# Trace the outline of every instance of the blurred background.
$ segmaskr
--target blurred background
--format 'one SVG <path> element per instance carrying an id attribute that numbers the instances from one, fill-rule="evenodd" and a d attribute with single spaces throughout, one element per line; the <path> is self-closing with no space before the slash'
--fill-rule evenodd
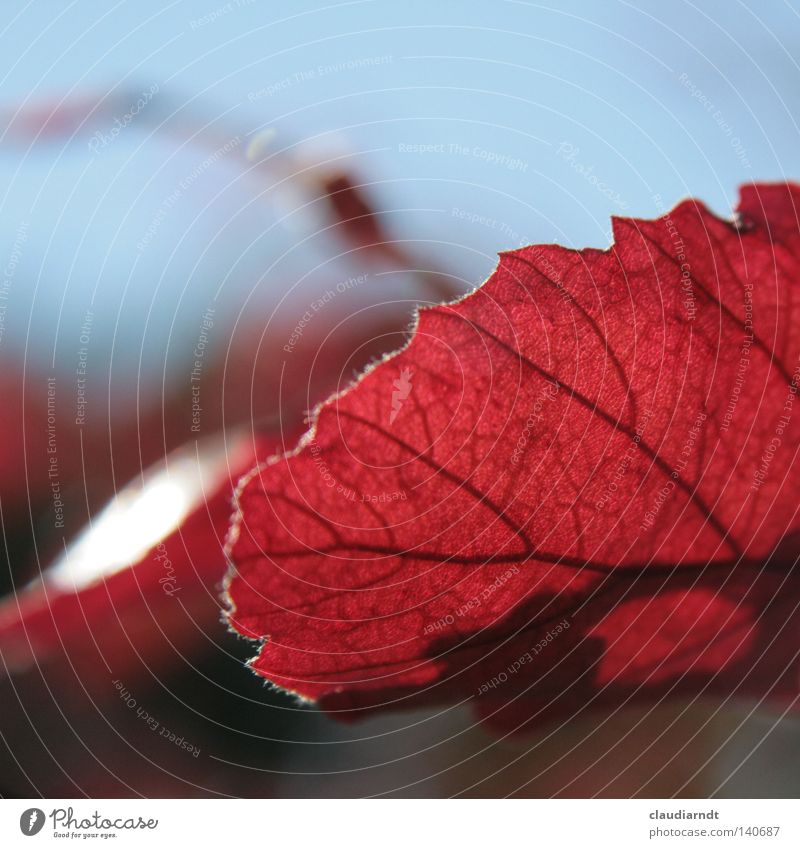
<path id="1" fill-rule="evenodd" d="M 749 704 L 678 703 L 574 720 L 523 739 L 498 739 L 479 728 L 467 708 L 393 715 L 343 725 L 272 690 L 242 666 L 253 648 L 227 634 L 218 619 L 230 485 L 254 460 L 295 443 L 309 410 L 375 358 L 402 345 L 416 305 L 455 297 L 486 279 L 501 251 L 532 242 L 607 247 L 611 215 L 655 217 L 689 194 L 729 217 L 742 182 L 800 178 L 800 3 L 651 2 L 564 3 L 357 0 L 342 3 L 193 0 L 98 3 L 6 0 L 0 25 L 0 512 L 3 530 L 0 625 L 0 791 L 3 796 L 349 796 L 353 795 L 792 796 L 800 792 L 798 720 Z M 190 540 L 175 529 L 189 515 L 199 528 Z"/>

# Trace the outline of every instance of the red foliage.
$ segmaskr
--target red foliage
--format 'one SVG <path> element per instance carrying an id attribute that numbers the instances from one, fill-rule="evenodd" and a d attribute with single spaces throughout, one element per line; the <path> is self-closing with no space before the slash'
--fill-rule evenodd
<path id="1" fill-rule="evenodd" d="M 62 667 L 68 677 L 70 665 L 86 685 L 99 676 L 108 691 L 107 675 L 145 676 L 180 664 L 206 650 L 218 626 L 220 612 L 219 589 L 225 569 L 224 542 L 234 484 L 238 476 L 254 462 L 279 449 L 282 440 L 273 436 L 242 436 L 193 444 L 171 455 L 145 476 L 143 484 L 134 483 L 118 494 L 105 513 L 101 513 L 67 551 L 63 558 L 33 583 L 0 603 L 0 674 L 23 670 L 34 665 L 48 667 L 48 678 Z"/>
<path id="2" fill-rule="evenodd" d="M 631 698 L 655 700 L 673 692 L 794 696 L 798 693 L 798 536 L 800 413 L 800 288 L 799 186 L 775 185 L 744 188 L 737 223 L 721 220 L 696 201 L 685 201 L 658 221 L 614 220 L 615 245 L 607 251 L 534 246 L 502 254 L 497 270 L 481 288 L 457 303 L 422 310 L 409 347 L 366 373 L 354 388 L 324 404 L 299 450 L 253 472 L 240 487 L 229 596 L 229 621 L 239 633 L 264 642 L 252 668 L 272 682 L 335 711 L 476 699 L 482 714 L 506 725 L 570 714 L 598 704 L 616 706 Z"/>

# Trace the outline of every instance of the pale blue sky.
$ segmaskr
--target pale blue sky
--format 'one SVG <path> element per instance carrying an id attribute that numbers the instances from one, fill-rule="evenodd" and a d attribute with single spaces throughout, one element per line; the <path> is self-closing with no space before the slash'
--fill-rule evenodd
<path id="1" fill-rule="evenodd" d="M 20 220 L 30 226 L 9 299 L 9 318 L 0 354 L 25 349 L 37 361 L 69 359 L 86 308 L 95 309 L 96 349 L 116 338 L 117 368 L 137 369 L 141 352 L 146 379 L 163 364 L 166 329 L 174 324 L 173 343 L 196 333 L 197 319 L 224 278 L 228 305 L 239 304 L 256 285 L 261 303 L 269 305 L 286 279 L 293 284 L 329 258 L 323 250 L 291 250 L 303 227 L 275 225 L 294 200 L 241 180 L 236 163 L 218 162 L 172 208 L 143 252 L 135 247 L 174 186 L 205 154 L 175 151 L 188 107 L 229 134 L 274 127 L 279 148 L 323 135 L 352 157 L 400 236 L 421 241 L 473 283 L 482 280 L 494 265 L 496 252 L 529 240 L 606 246 L 609 214 L 651 215 L 686 195 L 701 197 L 722 214 L 730 209 L 741 181 L 800 177 L 800 66 L 800 17 L 796 3 L 565 2 L 552 9 L 535 3 L 368 0 L 344 3 L 213 0 L 40 3 L 5 2 L 0 42 L 2 108 L 74 96 L 159 87 L 149 113 L 174 131 L 169 138 L 139 118 L 94 155 L 85 136 L 36 146 L 0 144 L 0 166 L 3 185 L 1 256 L 10 257 Z M 427 153 L 409 153 L 406 145 L 434 145 Z M 259 274 L 288 250 L 269 275 L 259 281 Z"/>

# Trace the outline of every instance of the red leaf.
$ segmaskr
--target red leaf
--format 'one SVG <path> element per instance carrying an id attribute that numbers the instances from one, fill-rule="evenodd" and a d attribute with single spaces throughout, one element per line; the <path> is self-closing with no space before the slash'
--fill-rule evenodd
<path id="1" fill-rule="evenodd" d="M 241 435 L 198 442 L 175 452 L 149 471 L 142 482 L 129 484 L 40 579 L 0 603 L 0 674 L 24 670 L 31 666 L 72 667 L 84 682 L 100 676 L 107 692 L 108 673 L 131 676 L 171 666 L 207 647 L 210 633 L 215 633 L 220 611 L 218 592 L 225 569 L 224 540 L 234 482 L 259 457 L 267 456 L 279 447 L 279 437 Z"/>
<path id="2" fill-rule="evenodd" d="M 299 450 L 251 474 L 241 485 L 231 547 L 235 570 L 229 584 L 230 622 L 242 635 L 265 640 L 252 667 L 276 684 L 334 710 L 478 698 L 481 712 L 511 726 L 548 714 L 564 716 L 597 704 L 619 705 L 631 697 L 655 700 L 671 692 L 795 696 L 798 692 L 798 478 L 800 346 L 800 234 L 796 212 L 800 186 L 776 185 L 744 188 L 738 224 L 718 219 L 697 201 L 686 201 L 657 221 L 614 219 L 615 246 L 606 251 L 537 245 L 502 254 L 497 270 L 481 288 L 458 303 L 423 310 L 409 347 L 366 373 L 355 387 L 325 404 Z"/>

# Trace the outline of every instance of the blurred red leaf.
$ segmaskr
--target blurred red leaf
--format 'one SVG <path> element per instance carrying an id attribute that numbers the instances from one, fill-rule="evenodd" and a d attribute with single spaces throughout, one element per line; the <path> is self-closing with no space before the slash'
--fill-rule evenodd
<path id="1" fill-rule="evenodd" d="M 272 682 L 335 711 L 477 699 L 482 714 L 512 727 L 541 716 L 566 716 L 593 704 L 619 705 L 630 698 L 658 699 L 672 692 L 796 696 L 798 691 L 798 479 L 800 344 L 797 277 L 800 273 L 799 186 L 771 185 L 743 189 L 738 223 L 718 219 L 697 201 L 686 201 L 657 221 L 614 219 L 615 244 L 607 251 L 535 245 L 504 254 L 490 281 L 460 302 L 423 310 L 409 347 L 366 373 L 355 387 L 323 405 L 299 450 L 254 471 L 240 487 L 231 551 L 235 569 L 229 581 L 229 621 L 240 634 L 264 641 L 252 668 Z"/>
<path id="2" fill-rule="evenodd" d="M 24 670 L 35 665 L 48 668 L 50 675 L 56 666 L 71 667 L 86 684 L 98 676 L 106 686 L 109 672 L 129 679 L 173 667 L 207 649 L 217 629 L 220 612 L 219 589 L 225 570 L 224 541 L 236 478 L 256 461 L 279 449 L 280 437 L 240 435 L 201 441 L 173 453 L 146 474 L 143 480 L 121 491 L 42 577 L 0 603 L 0 674 Z"/>

